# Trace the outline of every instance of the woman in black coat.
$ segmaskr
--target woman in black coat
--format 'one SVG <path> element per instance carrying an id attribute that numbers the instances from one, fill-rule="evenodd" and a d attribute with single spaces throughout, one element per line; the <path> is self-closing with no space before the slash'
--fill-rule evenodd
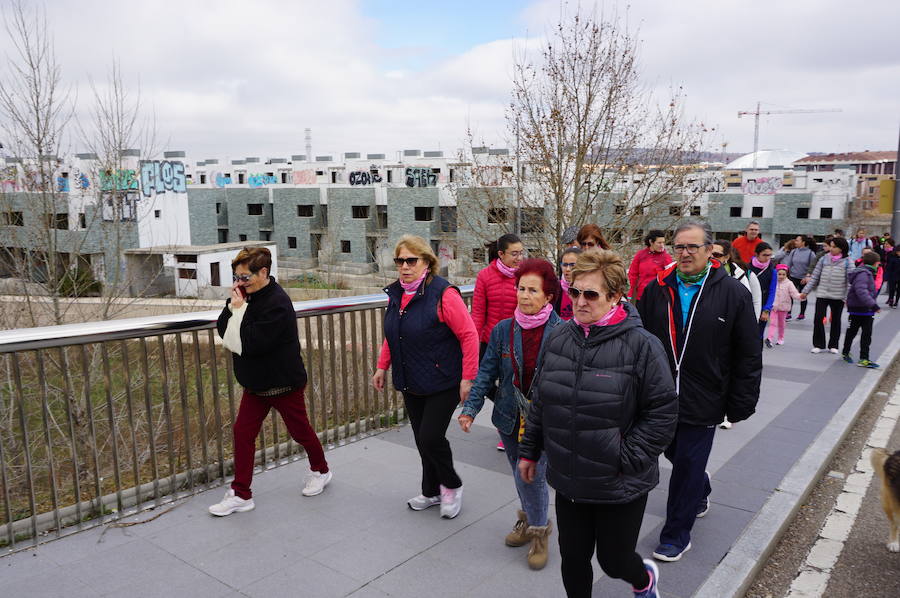
<path id="1" fill-rule="evenodd" d="M 676 390 L 661 341 L 645 330 L 634 307 L 619 302 L 629 288 L 623 260 L 613 251 L 600 250 L 579 254 L 569 291 L 574 307 L 574 319 L 558 327 L 545 342 L 541 370 L 537 375 L 523 439 L 520 444 L 519 472 L 524 481 L 531 481 L 542 452 L 547 453 L 547 481 L 554 490 L 564 586 L 569 597 L 590 596 L 593 579 L 590 561 L 596 547 L 598 561 L 608 576 L 628 581 L 638 596 L 656 597 L 658 570 L 651 560 L 642 560 L 635 549 L 649 491 L 658 484 L 658 457 L 673 438 L 677 419 Z"/>

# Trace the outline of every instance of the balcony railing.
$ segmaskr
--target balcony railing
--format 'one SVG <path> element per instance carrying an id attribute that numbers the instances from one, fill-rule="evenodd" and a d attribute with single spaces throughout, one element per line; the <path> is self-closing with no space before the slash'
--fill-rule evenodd
<path id="1" fill-rule="evenodd" d="M 185 314 L 5 331 L 0 336 L 0 546 L 13 549 L 114 520 L 219 485 L 232 471 L 232 426 L 242 390 L 234 379 L 230 354 L 223 347 L 214 328 L 219 310 Z M 376 433 L 404 420 L 401 397 L 394 390 L 375 391 L 369 383 L 383 338 L 382 323 L 386 297 L 380 294 L 295 303 L 302 354 L 309 377 L 306 396 L 310 420 L 326 449 Z M 305 457 L 302 448 L 292 440 L 274 412 L 260 432 L 256 466 L 267 470 Z M 473 287 L 465 287 L 462 295 L 470 298 Z"/>

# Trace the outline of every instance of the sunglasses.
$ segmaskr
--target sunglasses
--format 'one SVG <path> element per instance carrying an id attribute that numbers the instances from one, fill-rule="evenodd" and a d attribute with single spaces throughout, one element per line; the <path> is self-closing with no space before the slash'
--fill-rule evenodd
<path id="1" fill-rule="evenodd" d="M 591 248 L 596 247 L 599 245 L 597 243 L 589 241 L 585 241 L 587 242 L 583 242 L 580 244 L 582 248 Z"/>
<path id="2" fill-rule="evenodd" d="M 420 258 L 418 257 L 413 257 L 403 258 L 397 257 L 393 259 L 393 261 L 397 267 L 401 267 L 404 263 L 409 266 L 413 266 L 417 263 Z"/>
<path id="3" fill-rule="evenodd" d="M 726 254 L 725 253 L 717 252 L 712 252 L 712 256 L 718 259 L 724 258 Z"/>
<path id="4" fill-rule="evenodd" d="M 600 295 L 599 291 L 591 290 L 581 290 L 571 285 L 568 290 L 569 296 L 574 300 L 576 300 L 583 294 L 586 300 L 591 301 L 595 301 L 599 299 Z"/>
<path id="5" fill-rule="evenodd" d="M 233 275 L 233 281 L 236 282 L 242 282 L 246 283 L 247 282 L 251 279 L 254 274 L 250 273 L 252 274 Z"/>

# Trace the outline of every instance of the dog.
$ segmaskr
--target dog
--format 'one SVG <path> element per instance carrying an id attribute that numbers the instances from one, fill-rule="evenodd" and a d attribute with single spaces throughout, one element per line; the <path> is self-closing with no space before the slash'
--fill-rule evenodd
<path id="1" fill-rule="evenodd" d="M 890 454 L 884 449 L 878 448 L 872 451 L 871 462 L 874 469 L 881 481 L 881 500 L 883 509 L 888 519 L 890 528 L 889 537 L 887 548 L 890 552 L 900 552 L 900 450 Z"/>

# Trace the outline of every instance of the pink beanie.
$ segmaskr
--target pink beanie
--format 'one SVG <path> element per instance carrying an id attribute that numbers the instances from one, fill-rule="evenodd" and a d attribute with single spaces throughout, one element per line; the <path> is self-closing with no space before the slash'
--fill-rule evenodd
<path id="1" fill-rule="evenodd" d="M 775 268 L 777 270 L 787 270 L 789 269 L 787 265 L 785 264 L 777 264 Z"/>

